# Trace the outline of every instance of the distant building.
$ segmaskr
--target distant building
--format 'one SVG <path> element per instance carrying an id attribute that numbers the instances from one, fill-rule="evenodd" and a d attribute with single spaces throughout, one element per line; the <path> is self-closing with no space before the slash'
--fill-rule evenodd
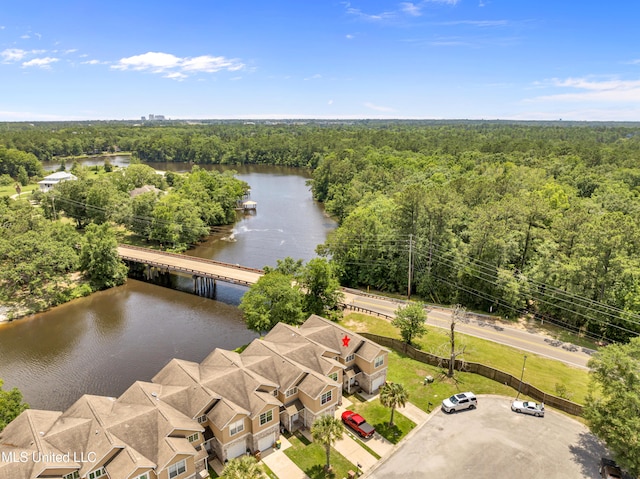
<path id="1" fill-rule="evenodd" d="M 70 180 L 77 180 L 78 178 L 74 175 L 68 172 L 61 171 L 52 174 L 46 177 L 42 180 L 38 182 L 40 191 L 45 192 L 50 191 L 50 189 L 59 183 Z"/>
<path id="2" fill-rule="evenodd" d="M 146 121 L 146 117 L 145 116 L 141 116 L 141 121 Z"/>

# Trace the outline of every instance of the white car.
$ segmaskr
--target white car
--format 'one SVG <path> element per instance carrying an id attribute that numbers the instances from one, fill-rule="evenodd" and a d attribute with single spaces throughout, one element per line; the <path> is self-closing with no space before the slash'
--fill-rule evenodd
<path id="1" fill-rule="evenodd" d="M 442 410 L 447 413 L 453 413 L 451 412 L 467 409 L 475 409 L 477 405 L 477 400 L 475 396 L 472 392 L 466 392 L 453 395 L 449 398 L 442 401 Z"/>
<path id="2" fill-rule="evenodd" d="M 544 404 L 540 404 L 535 402 L 529 401 L 520 401 L 516 400 L 512 402 L 511 408 L 514 412 L 532 415 L 538 417 L 544 417 Z"/>

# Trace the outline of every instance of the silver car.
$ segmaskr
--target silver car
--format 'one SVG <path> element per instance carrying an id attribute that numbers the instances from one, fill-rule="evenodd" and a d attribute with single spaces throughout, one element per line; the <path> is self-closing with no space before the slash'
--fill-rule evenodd
<path id="1" fill-rule="evenodd" d="M 475 396 L 472 392 L 466 392 L 453 395 L 449 398 L 442 401 L 442 410 L 447 413 L 453 413 L 451 412 L 467 409 L 475 409 L 477 405 L 477 400 Z"/>
<path id="2" fill-rule="evenodd" d="M 512 402 L 511 408 L 514 412 L 532 415 L 538 417 L 544 417 L 544 404 L 540 404 L 532 401 L 520 401 L 516 400 Z"/>

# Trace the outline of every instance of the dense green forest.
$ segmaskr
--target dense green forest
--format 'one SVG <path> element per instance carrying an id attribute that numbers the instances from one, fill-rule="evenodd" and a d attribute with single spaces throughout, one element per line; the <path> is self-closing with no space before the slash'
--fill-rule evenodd
<path id="1" fill-rule="evenodd" d="M 27 124 L 0 124 L 0 172 L 16 180 L 22 156 L 24 173 L 33 179 L 41 173 L 26 164 L 68 155 L 129 151 L 140 160 L 235 164 L 260 163 L 313 168 L 312 193 L 341 224 L 319 250 L 333 258 L 343 284 L 406 293 L 410 268 L 412 292 L 430 301 L 447 304 L 460 302 L 470 308 L 510 316 L 528 314 L 580 330 L 596 338 L 622 339 L 640 332 L 640 261 L 638 257 L 640 210 L 640 124 L 464 122 L 339 121 L 271 124 L 266 122 L 156 123 L 115 122 Z M 214 189 L 184 182 L 167 202 L 163 223 L 170 231 L 186 224 L 188 232 L 230 220 L 224 206 L 207 218 L 201 209 L 196 216 L 202 223 L 180 216 L 192 208 L 193 197 L 211 200 Z M 92 211 L 124 211 L 133 222 L 128 226 L 157 241 L 160 234 L 150 232 L 150 221 L 135 223 L 136 218 L 154 218 L 149 203 L 120 208 L 125 187 L 100 185 L 110 194 L 67 194 L 82 206 L 91 198 L 107 198 L 113 202 Z M 78 225 L 107 218 L 77 215 Z M 167 242 L 190 243 L 191 238 L 167 235 Z M 219 186 L 223 178 L 206 179 Z M 93 190 L 99 189 L 97 180 L 91 180 Z M 65 212 L 74 217 L 68 202 Z M 109 221 L 127 222 L 112 216 Z"/>

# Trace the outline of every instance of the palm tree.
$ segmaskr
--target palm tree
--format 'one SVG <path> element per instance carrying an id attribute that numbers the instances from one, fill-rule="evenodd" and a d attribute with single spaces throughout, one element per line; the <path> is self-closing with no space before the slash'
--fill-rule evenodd
<path id="1" fill-rule="evenodd" d="M 391 408 L 391 414 L 389 426 L 393 426 L 393 420 L 395 409 L 398 406 L 404 407 L 408 399 L 408 392 L 401 384 L 397 383 L 387 382 L 381 388 L 379 398 L 383 406 Z"/>
<path id="2" fill-rule="evenodd" d="M 337 440 L 341 438 L 344 430 L 342 423 L 332 415 L 325 415 L 315 420 L 311 428 L 311 433 L 314 440 L 324 445 L 326 452 L 326 464 L 325 468 L 328 472 L 330 468 L 330 451 L 331 447 Z"/>
<path id="3" fill-rule="evenodd" d="M 235 458 L 231 460 L 226 464 L 221 477 L 225 479 L 263 479 L 265 476 L 263 471 L 257 462 L 256 458 L 252 456 L 240 456 L 242 457 Z"/>

